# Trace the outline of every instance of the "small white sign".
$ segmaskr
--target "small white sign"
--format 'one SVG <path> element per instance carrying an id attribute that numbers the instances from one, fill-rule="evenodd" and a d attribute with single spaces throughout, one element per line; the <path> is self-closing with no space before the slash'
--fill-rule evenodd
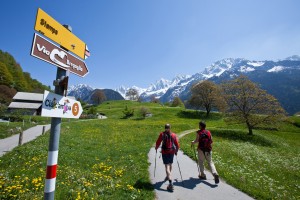
<path id="1" fill-rule="evenodd" d="M 52 93 L 48 91 L 45 91 L 44 94 L 42 108 L 41 116 L 48 117 L 69 118 L 79 118 L 83 111 L 82 107 L 80 102 L 73 99 L 56 94 Z"/>

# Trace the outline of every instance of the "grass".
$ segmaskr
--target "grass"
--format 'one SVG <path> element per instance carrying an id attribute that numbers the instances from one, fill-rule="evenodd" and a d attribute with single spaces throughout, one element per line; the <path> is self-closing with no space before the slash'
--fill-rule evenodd
<path id="1" fill-rule="evenodd" d="M 60 139 L 57 178 L 55 195 L 56 199 L 154 199 L 154 191 L 149 179 L 148 170 L 149 165 L 147 155 L 151 147 L 157 138 L 158 133 L 163 130 L 164 123 L 170 123 L 174 132 L 178 133 L 185 130 L 196 129 L 200 118 L 203 113 L 175 108 L 165 107 L 158 104 L 123 101 L 105 102 L 98 107 L 98 112 L 104 113 L 109 119 L 103 120 L 73 121 L 65 121 L 62 125 Z M 299 151 L 299 128 L 290 123 L 284 123 L 280 132 L 261 130 L 255 130 L 255 136 L 249 138 L 242 126 L 234 125 L 227 126 L 218 113 L 213 113 L 206 121 L 214 136 L 214 160 L 221 177 L 231 184 L 258 199 L 296 199 L 299 195 Z M 43 199 L 44 182 L 49 138 L 49 134 L 44 134 L 34 141 L 25 144 L 2 156 L 0 160 L 0 199 Z M 189 145 L 195 134 L 190 134 L 179 140 L 185 153 L 193 157 L 193 153 Z M 128 119 L 123 119 L 124 104 L 135 110 L 135 116 Z M 147 107 L 154 117 L 144 119 L 138 114 L 141 107 Z M 288 137 L 282 142 L 283 135 Z"/>
<path id="2" fill-rule="evenodd" d="M 299 144 L 300 132 L 290 132 L 287 130 L 281 130 L 277 132 L 267 131 L 256 131 L 254 136 L 248 136 L 245 131 L 239 130 L 211 129 L 213 136 L 213 159 L 220 177 L 226 180 L 226 182 L 247 193 L 251 196 L 257 199 L 299 199 L 300 193 L 300 187 L 299 183 L 300 173 L 300 160 L 299 156 L 300 148 Z M 189 142 L 195 138 L 193 133 L 181 139 L 182 147 L 186 154 L 195 160 L 194 153 L 190 147 Z"/>
<path id="3" fill-rule="evenodd" d="M 49 117 L 33 116 L 35 117 L 29 116 L 24 116 L 24 123 L 22 122 L 1 122 L 0 125 L 0 139 L 3 139 L 19 133 L 18 128 L 19 127 L 23 130 L 27 130 L 27 129 L 38 125 L 51 124 L 51 118 Z M 64 122 L 75 121 L 79 121 L 76 119 L 67 119 L 65 118 L 61 120 Z"/>
<path id="4" fill-rule="evenodd" d="M 6 138 L 15 134 L 19 134 L 18 127 L 19 127 L 23 130 L 25 130 L 31 127 L 37 125 L 35 124 L 31 124 L 27 123 L 23 125 L 23 123 L 21 122 L 8 122 L 10 123 L 5 122 L 1 122 L 0 125 L 0 139 L 2 139 Z"/>

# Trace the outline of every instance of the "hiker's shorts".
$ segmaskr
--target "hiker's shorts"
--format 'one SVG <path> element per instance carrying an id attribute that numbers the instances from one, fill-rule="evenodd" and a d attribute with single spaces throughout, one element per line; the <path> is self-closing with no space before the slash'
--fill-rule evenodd
<path id="1" fill-rule="evenodd" d="M 172 164 L 173 162 L 174 154 L 162 154 L 163 163 L 166 164 Z"/>

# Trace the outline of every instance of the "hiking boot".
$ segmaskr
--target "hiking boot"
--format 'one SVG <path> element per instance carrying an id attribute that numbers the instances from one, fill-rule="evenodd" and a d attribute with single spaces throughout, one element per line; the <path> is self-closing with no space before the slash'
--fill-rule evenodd
<path id="1" fill-rule="evenodd" d="M 199 175 L 199 177 L 198 175 L 199 179 L 203 180 L 207 180 L 205 173 L 204 175 Z"/>
<path id="2" fill-rule="evenodd" d="M 215 184 L 218 184 L 219 182 L 219 175 L 217 174 L 213 174 L 215 182 Z"/>
<path id="3" fill-rule="evenodd" d="M 172 191 L 174 190 L 174 188 L 173 184 L 169 184 L 167 188 L 167 190 Z"/>

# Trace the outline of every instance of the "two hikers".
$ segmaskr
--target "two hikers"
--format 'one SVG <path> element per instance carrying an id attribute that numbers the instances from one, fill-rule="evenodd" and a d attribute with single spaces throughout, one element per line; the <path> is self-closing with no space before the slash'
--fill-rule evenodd
<path id="1" fill-rule="evenodd" d="M 210 131 L 206 129 L 206 123 L 202 120 L 199 124 L 199 129 L 197 132 L 195 140 L 191 142 L 191 146 L 198 142 L 198 164 L 200 167 L 199 178 L 206 181 L 206 175 L 204 172 L 204 164 L 205 160 L 207 161 L 211 171 L 214 177 L 215 183 L 218 184 L 219 182 L 219 177 L 212 159 L 212 137 Z M 179 149 L 179 143 L 176 134 L 171 132 L 171 128 L 170 124 L 165 124 L 165 131 L 160 133 L 158 139 L 157 139 L 155 148 L 156 152 L 162 142 L 162 158 L 165 165 L 166 175 L 165 181 L 169 180 L 169 184 L 167 189 L 171 191 L 174 189 L 171 174 L 172 170 L 172 166 L 174 155 L 175 154 L 176 156 Z"/>
<path id="2" fill-rule="evenodd" d="M 158 138 L 156 142 L 156 146 L 155 148 L 156 152 L 162 142 L 162 148 L 161 146 L 162 152 L 162 157 L 164 165 L 165 165 L 166 175 L 165 181 L 169 181 L 169 184 L 167 188 L 168 190 L 173 191 L 173 189 L 174 189 L 171 175 L 172 169 L 172 165 L 173 163 L 174 153 L 176 156 L 179 148 L 179 143 L 176 134 L 171 132 L 171 128 L 170 124 L 166 124 L 165 127 L 165 131 L 160 133 Z"/>
<path id="3" fill-rule="evenodd" d="M 211 145 L 213 141 L 212 142 L 212 137 L 210 131 L 206 129 L 206 124 L 204 121 L 200 121 L 202 122 L 199 122 L 199 130 L 197 131 L 196 138 L 195 140 L 191 142 L 191 146 L 198 142 L 198 149 L 197 147 L 198 153 L 198 162 L 200 169 L 199 179 L 206 180 L 206 176 L 204 172 L 204 161 L 206 160 L 214 177 L 215 183 L 218 184 L 219 182 L 219 177 L 212 159 L 212 147 Z"/>

